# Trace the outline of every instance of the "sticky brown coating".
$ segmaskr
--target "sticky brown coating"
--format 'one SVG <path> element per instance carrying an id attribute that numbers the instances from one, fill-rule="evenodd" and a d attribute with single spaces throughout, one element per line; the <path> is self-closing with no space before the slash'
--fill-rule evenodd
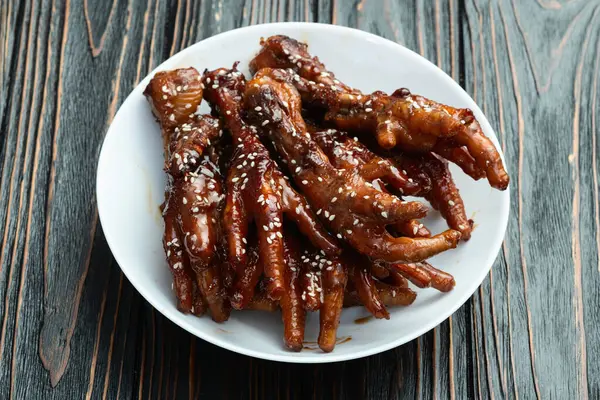
<path id="1" fill-rule="evenodd" d="M 304 306 L 303 295 L 304 288 L 301 283 L 300 275 L 302 274 L 302 263 L 300 259 L 301 248 L 298 239 L 293 236 L 285 234 L 284 239 L 284 256 L 286 260 L 286 268 L 284 274 L 284 281 L 285 289 L 279 302 L 284 328 L 284 343 L 287 348 L 293 351 L 298 351 L 302 350 L 304 338 L 306 315 L 306 310 Z"/>
<path id="2" fill-rule="evenodd" d="M 334 241 L 313 214 L 306 200 L 291 187 L 257 136 L 257 129 L 243 120 L 241 100 L 245 84 L 244 76 L 235 67 L 231 69 L 220 69 L 205 73 L 202 79 L 205 87 L 204 96 L 221 118 L 233 137 L 235 147 L 227 179 L 227 196 L 224 218 L 228 239 L 228 248 L 229 259 L 236 271 L 240 271 L 248 265 L 247 240 L 249 225 L 254 222 L 258 236 L 259 252 L 265 275 L 270 279 L 267 292 L 272 299 L 280 299 L 285 289 L 284 274 L 285 266 L 283 244 L 283 215 L 295 222 L 303 233 L 318 247 L 329 253 L 338 253 L 339 249 Z"/>
<path id="3" fill-rule="evenodd" d="M 376 318 L 380 319 L 384 318 L 389 319 L 390 317 L 385 305 L 380 296 L 371 273 L 363 263 L 363 265 L 355 265 L 351 268 L 352 274 L 352 282 L 357 294 L 365 308 Z"/>
<path id="4" fill-rule="evenodd" d="M 335 258 L 329 266 L 329 259 L 322 273 L 323 291 L 323 299 L 320 311 L 320 329 L 318 339 L 318 346 L 325 352 L 332 352 L 336 343 L 336 335 L 342 313 L 344 294 L 348 277 L 346 265 L 348 261 L 342 262 L 340 258 Z"/>
<path id="5" fill-rule="evenodd" d="M 394 227 L 399 234 L 403 236 L 412 237 L 430 237 L 431 233 L 427 227 L 422 223 L 419 220 L 413 219 L 401 222 L 395 225 Z"/>
<path id="6" fill-rule="evenodd" d="M 379 301 L 388 306 L 407 306 L 413 303 L 417 295 L 414 291 L 407 287 L 397 287 L 380 282 L 375 282 L 374 285 Z M 344 302 L 344 307 L 351 307 L 364 305 L 363 299 L 362 299 L 357 291 L 353 289 L 346 291 Z"/>
<path id="7" fill-rule="evenodd" d="M 294 265 L 293 272 L 300 271 L 301 299 L 307 311 L 319 311 L 320 325 L 318 344 L 321 349 L 326 352 L 332 351 L 336 342 L 336 335 L 343 306 L 343 299 L 348 277 L 349 258 L 345 256 L 328 255 L 304 242 L 300 247 L 302 251 L 297 262 L 289 264 Z"/>
<path id="8" fill-rule="evenodd" d="M 418 182 L 409 177 L 399 169 L 391 159 L 381 157 L 373 153 L 364 145 L 356 139 L 351 138 L 341 131 L 334 129 L 329 129 L 324 131 L 310 132 L 312 137 L 329 158 L 335 168 L 342 169 L 358 169 L 358 172 L 366 181 L 371 182 L 378 179 L 389 185 L 393 190 L 406 195 L 417 195 L 423 192 L 425 188 L 421 187 Z"/>
<path id="9" fill-rule="evenodd" d="M 387 283 L 392 286 L 399 287 L 408 287 L 408 282 L 406 278 L 397 271 L 393 269 L 389 269 L 380 263 L 375 262 L 371 264 L 371 268 L 370 270 L 373 277 L 382 282 Z"/>
<path id="10" fill-rule="evenodd" d="M 443 292 L 447 292 L 453 289 L 455 285 L 455 281 L 452 275 L 436 268 L 424 260 L 424 262 L 407 264 L 399 263 L 388 264 L 388 269 L 397 271 L 416 286 L 420 288 L 425 288 L 432 287 Z"/>
<path id="11" fill-rule="evenodd" d="M 186 68 L 159 72 L 154 76 L 146 88 L 144 94 L 150 103 L 153 114 L 162 128 L 164 145 L 166 150 L 165 159 L 165 168 L 172 177 L 180 177 L 187 172 L 196 170 L 199 166 L 200 158 L 209 147 L 222 136 L 220 121 L 216 118 L 206 115 L 201 115 L 199 110 L 203 94 L 203 85 L 201 81 L 201 76 L 195 68 Z"/>
<path id="12" fill-rule="evenodd" d="M 273 143 L 276 150 L 286 162 L 297 185 L 327 226 L 361 253 L 373 258 L 394 262 L 402 260 L 412 262 L 420 261 L 456 246 L 460 236 L 460 232 L 449 230 L 431 238 L 392 237 L 385 229 L 387 225 L 425 216 L 426 208 L 418 202 L 404 202 L 392 195 L 379 190 L 363 179 L 356 169 L 336 169 L 329 159 L 307 132 L 301 113 L 300 97 L 296 89 L 290 84 L 273 79 L 269 75 L 272 70 L 262 69 L 247 86 L 245 97 L 246 108 L 254 121 L 261 126 Z"/>
<path id="13" fill-rule="evenodd" d="M 462 239 L 466 241 L 470 238 L 473 227 L 473 221 L 467 218 L 463 200 L 455 183 L 446 161 L 431 153 L 413 157 L 404 155 L 398 158 L 399 162 L 409 175 L 412 173 L 425 173 L 430 177 L 431 183 L 431 190 L 422 196 L 438 211 L 447 222 L 449 227 L 461 232 Z"/>
<path id="14" fill-rule="evenodd" d="M 407 151 L 419 152 L 430 151 L 436 146 L 442 153 L 444 148 L 466 148 L 472 159 L 467 158 L 449 151 L 453 162 L 457 162 L 466 171 L 472 170 L 475 178 L 483 171 L 493 187 L 503 190 L 508 186 L 509 178 L 505 170 L 500 156 L 492 142 L 484 135 L 479 124 L 470 109 L 460 109 L 439 103 L 421 96 L 411 94 L 407 88 L 398 89 L 390 96 L 382 92 L 366 94 L 351 88 L 336 79 L 331 71 L 327 71 L 325 67 L 319 60 L 308 53 L 307 46 L 289 37 L 278 35 L 261 41 L 262 49 L 250 63 L 251 69 L 255 72 L 262 68 L 272 68 L 289 69 L 297 74 L 292 82 L 298 89 L 308 105 L 314 105 L 327 109 L 326 119 L 336 125 L 339 129 L 373 135 L 383 149 L 400 148 Z M 475 160 L 480 171 L 474 171 L 471 159 Z"/>
<path id="15" fill-rule="evenodd" d="M 204 137 L 203 128 L 210 128 L 215 142 L 221 135 L 219 121 L 209 116 L 195 114 L 202 99 L 202 85 L 196 70 L 189 68 L 158 73 L 150 82 L 145 92 L 154 114 L 161 126 L 165 148 L 166 169 L 170 176 L 163 212 L 165 227 L 163 242 L 169 266 L 174 276 L 174 287 L 179 305 L 189 312 L 200 314 L 208 307 L 214 320 L 220 322 L 227 320 L 231 311 L 220 268 L 222 261 L 218 251 L 221 245 L 220 216 L 224 203 L 224 193 L 219 167 L 220 151 L 210 146 L 209 141 L 203 141 L 200 147 L 200 137 Z"/>
<path id="16" fill-rule="evenodd" d="M 263 264 L 261 263 L 258 245 L 255 235 L 249 235 L 247 242 L 247 263 L 236 265 L 237 268 L 234 272 L 234 276 L 230 296 L 232 307 L 235 309 L 240 310 L 248 308 L 255 295 L 255 290 L 263 272 Z"/>

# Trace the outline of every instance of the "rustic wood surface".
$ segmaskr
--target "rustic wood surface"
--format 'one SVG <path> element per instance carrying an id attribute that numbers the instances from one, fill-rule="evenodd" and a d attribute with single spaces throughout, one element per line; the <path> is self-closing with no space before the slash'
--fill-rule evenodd
<path id="1" fill-rule="evenodd" d="M 303 0 L 69 0 L 2 0 L 0 12 L 0 399 L 178 398 L 183 399 L 254 398 L 300 399 L 365 398 L 373 399 L 558 398 L 600 398 L 600 226 L 598 194 L 600 103 L 600 0 Z M 103 137 L 118 107 L 133 87 L 153 68 L 178 50 L 214 34 L 242 26 L 273 21 L 315 21 L 356 27 L 386 37 L 419 52 L 454 77 L 482 107 L 500 138 L 512 177 L 511 212 L 506 240 L 489 276 L 471 299 L 442 325 L 406 345 L 366 359 L 328 365 L 286 365 L 249 358 L 207 344 L 172 324 L 147 304 L 124 277 L 112 257 L 98 222 L 94 190 L 96 163 Z"/>

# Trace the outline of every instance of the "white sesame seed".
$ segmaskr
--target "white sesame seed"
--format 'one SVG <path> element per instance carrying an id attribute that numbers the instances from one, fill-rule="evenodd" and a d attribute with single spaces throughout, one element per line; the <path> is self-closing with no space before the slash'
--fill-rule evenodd
<path id="1" fill-rule="evenodd" d="M 270 121 L 268 120 L 264 120 L 266 121 L 263 121 L 261 125 L 264 126 L 268 124 L 269 124 Z"/>
<path id="2" fill-rule="evenodd" d="M 337 197 L 335 197 L 331 199 L 331 203 L 335 203 L 337 201 Z"/>
<path id="3" fill-rule="evenodd" d="M 343 238 L 341 234 L 337 233 L 339 234 L 336 235 L 338 239 L 342 239 Z"/>
<path id="4" fill-rule="evenodd" d="M 258 106 L 256 107 L 255 108 L 256 111 L 261 111 L 262 109 L 262 107 Z"/>
<path id="5" fill-rule="evenodd" d="M 299 173 L 301 171 L 301 167 L 297 167 L 295 170 L 295 173 Z"/>
<path id="6" fill-rule="evenodd" d="M 370 113 L 368 112 L 372 112 L 372 108 L 367 108 L 366 107 L 365 112 Z"/>
<path id="7" fill-rule="evenodd" d="M 188 203 L 186 196 L 185 198 L 184 196 L 182 200 L 183 204 L 187 204 L 187 201 Z"/>
<path id="8" fill-rule="evenodd" d="M 461 229 L 465 229 L 464 225 L 460 224 L 462 225 L 458 225 L 458 228 Z"/>
<path id="9" fill-rule="evenodd" d="M 308 183 L 308 181 L 307 180 L 303 180 L 302 183 L 302 184 L 307 185 Z"/>
<path id="10" fill-rule="evenodd" d="M 388 213 L 384 211 L 384 212 L 381 213 L 382 217 L 387 218 L 388 217 Z"/>
<path id="11" fill-rule="evenodd" d="M 335 219 L 335 215 L 333 213 L 331 216 L 330 214 L 329 220 L 332 221 Z"/>
<path id="12" fill-rule="evenodd" d="M 455 202 L 451 200 L 449 200 L 448 203 L 448 205 L 453 206 L 455 205 Z"/>
<path id="13" fill-rule="evenodd" d="M 263 227 L 264 231 L 268 231 L 268 227 L 265 225 L 263 225 Z"/>
<path id="14" fill-rule="evenodd" d="M 413 229 L 413 235 L 416 235 L 418 231 L 418 227 L 416 225 Z"/>

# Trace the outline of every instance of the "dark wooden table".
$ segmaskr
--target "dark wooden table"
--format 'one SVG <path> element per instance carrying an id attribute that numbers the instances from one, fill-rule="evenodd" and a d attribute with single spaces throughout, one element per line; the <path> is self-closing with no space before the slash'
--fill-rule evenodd
<path id="1" fill-rule="evenodd" d="M 0 7 L 0 315 L 0 399 L 167 398 L 295 398 L 441 398 L 600 398 L 600 231 L 598 191 L 600 104 L 600 0 L 365 0 L 359 1 L 245 0 L 124 0 L 20 1 L 2 0 Z M 468 302 L 439 327 L 402 347 L 364 359 L 328 365 L 287 365 L 249 358 L 212 346 L 176 327 L 148 305 L 126 280 L 111 255 L 98 222 L 94 189 L 97 156 L 105 133 L 120 103 L 150 70 L 177 51 L 211 35 L 245 25 L 290 20 L 325 22 L 356 27 L 394 40 L 422 54 L 457 80 L 484 110 L 500 138 L 512 177 L 511 212 L 505 243 L 488 278 Z"/>

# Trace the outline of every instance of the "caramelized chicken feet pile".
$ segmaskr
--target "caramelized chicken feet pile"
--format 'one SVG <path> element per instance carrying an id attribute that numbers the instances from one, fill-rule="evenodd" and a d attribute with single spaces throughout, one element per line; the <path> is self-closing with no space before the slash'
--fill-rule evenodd
<path id="1" fill-rule="evenodd" d="M 456 246 L 461 233 L 451 230 L 430 238 L 394 237 L 386 230 L 386 226 L 425 216 L 426 210 L 421 203 L 401 201 L 397 197 L 378 189 L 361 175 L 368 171 L 371 179 L 386 179 L 386 170 L 373 171 L 357 168 L 351 162 L 349 168 L 335 168 L 323 151 L 307 131 L 301 112 L 300 96 L 292 85 L 271 78 L 271 69 L 261 69 L 247 85 L 245 96 L 245 104 L 251 116 L 263 129 L 275 146 L 276 150 L 290 168 L 290 172 L 296 183 L 328 228 L 362 254 L 372 258 L 393 262 L 418 262 Z M 342 166 L 344 161 L 338 159 L 336 163 Z M 353 162 L 361 163 L 353 156 Z"/>
<path id="2" fill-rule="evenodd" d="M 231 133 L 235 147 L 227 179 L 227 197 L 223 220 L 227 231 L 229 259 L 236 272 L 236 277 L 246 274 L 245 270 L 250 264 L 247 259 L 247 239 L 249 226 L 253 221 L 257 232 L 260 257 L 265 276 L 269 279 L 267 293 L 273 300 L 279 300 L 285 291 L 284 272 L 286 267 L 284 259 L 283 236 L 283 215 L 295 222 L 303 233 L 319 248 L 331 254 L 340 253 L 337 245 L 314 215 L 304 197 L 298 194 L 285 178 L 263 144 L 259 140 L 256 127 L 246 123 L 242 117 L 241 97 L 246 86 L 244 76 L 234 68 L 230 70 L 220 69 L 205 73 L 203 79 L 206 99 L 222 117 L 224 125 Z M 233 305 L 242 309 L 245 302 L 251 300 L 243 298 L 242 291 L 236 291 L 233 295 Z"/>
<path id="3" fill-rule="evenodd" d="M 327 70 L 317 57 L 312 57 L 308 52 L 306 45 L 288 37 L 279 35 L 261 41 L 262 49 L 250 64 L 252 71 L 256 72 L 263 68 L 289 69 L 297 75 L 293 81 L 297 84 L 304 100 L 307 104 L 327 109 L 325 119 L 340 129 L 375 136 L 379 145 L 384 149 L 396 148 L 411 152 L 434 152 L 460 166 L 464 171 L 475 179 L 486 177 L 494 188 L 505 190 L 510 180 L 501 159 L 493 144 L 483 133 L 471 110 L 454 108 L 411 93 L 407 88 L 398 89 L 391 96 L 379 91 L 367 95 L 338 81 L 333 73 Z"/>
<path id="4" fill-rule="evenodd" d="M 144 93 L 161 128 L 165 152 L 165 169 L 169 177 L 163 208 L 165 227 L 163 242 L 179 310 L 200 316 L 208 310 L 215 321 L 226 321 L 231 309 L 280 311 L 284 329 L 284 346 L 293 351 L 303 350 L 307 312 L 319 312 L 320 328 L 317 345 L 325 352 L 334 350 L 343 307 L 362 305 L 376 318 L 390 318 L 388 306 L 409 306 L 418 295 L 410 286 L 448 292 L 456 285 L 453 276 L 428 264 L 427 258 L 456 247 L 460 239 L 469 240 L 473 226 L 447 164 L 450 160 L 474 179 L 486 178 L 494 188 L 505 189 L 509 180 L 495 146 L 486 138 L 470 110 L 450 107 L 400 89 L 389 95 L 379 91 L 367 95 L 337 80 L 333 73 L 307 51 L 307 46 L 283 35 L 261 40 L 262 48 L 249 65 L 254 75 L 249 82 L 235 66 L 200 73 L 192 68 L 156 73 Z M 422 197 L 441 213 L 450 229 L 434 236 L 420 221 L 428 211 L 422 203 L 404 200 L 404 196 Z M 211 106 L 211 115 L 201 113 L 200 108 L 203 98 Z"/>

